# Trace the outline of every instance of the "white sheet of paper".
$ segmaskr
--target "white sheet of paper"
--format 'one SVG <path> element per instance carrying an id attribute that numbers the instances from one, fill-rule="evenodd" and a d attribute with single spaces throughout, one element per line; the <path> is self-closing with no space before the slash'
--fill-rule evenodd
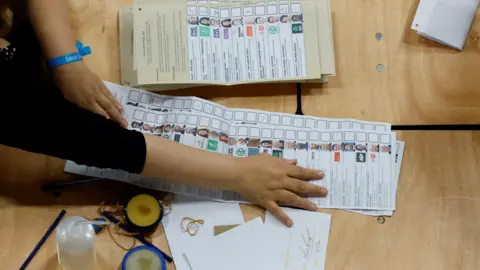
<path id="1" fill-rule="evenodd" d="M 282 260 L 271 256 L 279 254 L 271 252 L 272 248 L 275 250 L 273 239 L 273 234 L 269 232 L 262 222 L 261 218 L 257 218 L 245 224 L 228 231 L 204 242 L 197 242 L 189 247 L 185 255 L 193 270 L 243 270 L 247 269 L 252 270 L 275 270 L 282 269 Z"/>
<path id="2" fill-rule="evenodd" d="M 271 253 L 276 254 L 276 258 L 281 258 L 282 262 L 282 267 L 277 269 L 293 270 L 300 269 L 324 269 L 325 265 L 329 234 L 330 230 L 331 216 L 327 214 L 287 208 L 282 208 L 285 212 L 292 220 L 294 224 L 291 229 L 287 227 L 269 213 L 266 214 L 265 223 L 266 230 L 274 237 L 269 245 L 269 249 Z"/>
<path id="3" fill-rule="evenodd" d="M 198 200 L 188 197 L 175 197 L 172 207 L 171 213 L 165 216 L 162 222 L 171 252 L 174 259 L 177 270 L 192 270 L 183 255 L 185 249 L 197 243 L 205 242 L 209 239 L 214 237 L 214 226 L 227 225 L 244 224 L 244 219 L 238 203 L 221 203 L 202 200 Z M 181 220 L 185 217 L 189 217 L 195 219 L 200 219 L 204 220 L 204 224 L 200 226 L 195 236 L 191 236 L 187 233 L 181 231 Z"/>
<path id="4" fill-rule="evenodd" d="M 424 32 L 427 28 L 429 20 L 438 0 L 421 0 L 419 4 L 417 9 L 416 14 L 412 23 L 411 29 L 422 32 Z"/>
<path id="5" fill-rule="evenodd" d="M 417 30 L 419 35 L 420 35 L 435 41 L 454 48 L 458 50 L 463 50 L 464 44 L 470 30 L 471 25 L 475 17 L 480 0 L 422 0 L 417 10 L 417 12 L 412 24 L 412 29 Z"/>

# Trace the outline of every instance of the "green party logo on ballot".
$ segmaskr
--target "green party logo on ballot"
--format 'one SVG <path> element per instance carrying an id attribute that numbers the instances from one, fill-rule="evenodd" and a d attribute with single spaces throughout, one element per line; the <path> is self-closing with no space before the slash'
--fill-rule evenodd
<path id="1" fill-rule="evenodd" d="M 270 26 L 268 29 L 269 33 L 272 34 L 276 34 L 277 32 L 277 27 L 275 26 Z"/>
<path id="2" fill-rule="evenodd" d="M 218 143 L 218 141 L 209 140 L 207 146 L 207 150 L 217 151 Z"/>
<path id="3" fill-rule="evenodd" d="M 210 27 L 202 26 L 200 26 L 200 36 L 203 37 L 210 37 Z"/>
<path id="4" fill-rule="evenodd" d="M 299 34 L 303 33 L 303 25 L 301 24 L 292 24 L 292 33 L 295 34 Z"/>
<path id="5" fill-rule="evenodd" d="M 236 152 L 238 156 L 244 156 L 246 152 L 245 149 L 242 148 L 238 148 Z"/>

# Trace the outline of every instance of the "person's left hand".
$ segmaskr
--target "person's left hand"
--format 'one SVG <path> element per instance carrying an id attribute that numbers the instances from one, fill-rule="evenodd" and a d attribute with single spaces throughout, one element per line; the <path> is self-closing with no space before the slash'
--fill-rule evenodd
<path id="1" fill-rule="evenodd" d="M 114 97 L 99 78 L 81 61 L 77 62 L 71 63 L 54 68 L 54 73 L 57 83 L 66 99 L 79 106 L 106 117 L 107 119 L 111 119 L 119 123 L 122 127 L 126 128 L 128 125 L 127 121 L 121 116 L 122 106 Z"/>

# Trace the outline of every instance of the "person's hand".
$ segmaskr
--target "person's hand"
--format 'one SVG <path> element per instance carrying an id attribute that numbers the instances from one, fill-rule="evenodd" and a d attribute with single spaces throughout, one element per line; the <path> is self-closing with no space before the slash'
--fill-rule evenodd
<path id="1" fill-rule="evenodd" d="M 5 5 L 0 5 L 0 38 L 4 38 L 8 36 L 8 35 L 11 31 L 13 26 L 13 14 L 12 10 Z M 6 42 L 8 41 L 3 41 L 4 44 L 8 43 Z"/>
<path id="2" fill-rule="evenodd" d="M 122 106 L 116 100 L 109 90 L 105 86 L 101 80 L 81 61 L 77 62 L 71 63 L 54 68 L 54 72 L 55 78 L 65 98 L 83 108 L 104 116 L 108 119 L 111 119 L 119 123 L 121 126 L 126 128 L 128 125 L 127 121 L 121 116 Z"/>
<path id="3" fill-rule="evenodd" d="M 238 168 L 239 180 L 235 190 L 241 194 L 247 199 L 263 207 L 288 226 L 291 227 L 293 224 L 292 220 L 284 213 L 277 203 L 282 203 L 308 210 L 315 211 L 317 207 L 303 198 L 308 196 L 313 197 L 324 197 L 329 193 L 326 189 L 307 182 L 304 180 L 316 180 L 323 179 L 324 175 L 323 172 L 311 169 L 306 169 L 295 165 L 297 160 L 284 160 L 264 154 L 260 154 L 251 157 L 238 159 Z"/>

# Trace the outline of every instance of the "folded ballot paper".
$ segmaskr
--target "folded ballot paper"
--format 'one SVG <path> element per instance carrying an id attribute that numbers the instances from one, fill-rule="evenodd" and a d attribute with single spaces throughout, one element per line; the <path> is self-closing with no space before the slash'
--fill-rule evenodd
<path id="1" fill-rule="evenodd" d="M 124 116 L 129 124 L 129 129 L 157 136 L 203 150 L 242 158 L 262 153 L 285 159 L 297 159 L 299 166 L 321 170 L 325 173 L 325 179 L 310 183 L 328 188 L 330 194 L 324 198 L 309 198 L 310 201 L 323 208 L 334 208 L 359 211 L 364 214 L 375 215 L 391 215 L 395 209 L 395 201 L 400 167 L 404 144 L 396 140 L 396 133 L 391 131 L 391 124 L 347 119 L 323 118 L 245 109 L 234 109 L 209 101 L 194 97 L 178 97 L 158 95 L 147 91 L 109 83 L 104 83 L 124 107 Z M 147 188 L 188 195 L 200 196 L 222 201 L 247 202 L 236 192 L 209 189 L 172 183 L 162 180 L 117 170 L 81 166 L 69 161 L 66 165 L 65 171 L 89 176 L 118 180 Z"/>
<path id="2" fill-rule="evenodd" d="M 416 30 L 419 35 L 459 50 L 463 50 L 465 42 L 476 14 L 480 0 L 421 0 L 417 10 L 417 12 L 412 24 L 412 29 Z"/>
<path id="3" fill-rule="evenodd" d="M 121 8 L 119 13 L 120 23 L 121 81 L 123 85 L 140 86 L 145 89 L 168 90 L 206 85 L 233 85 L 253 83 L 288 82 L 320 83 L 326 82 L 329 76 L 335 75 L 335 71 L 330 0 L 262 0 L 242 1 L 226 0 L 222 1 L 204 0 L 136 0 L 133 5 Z"/>

